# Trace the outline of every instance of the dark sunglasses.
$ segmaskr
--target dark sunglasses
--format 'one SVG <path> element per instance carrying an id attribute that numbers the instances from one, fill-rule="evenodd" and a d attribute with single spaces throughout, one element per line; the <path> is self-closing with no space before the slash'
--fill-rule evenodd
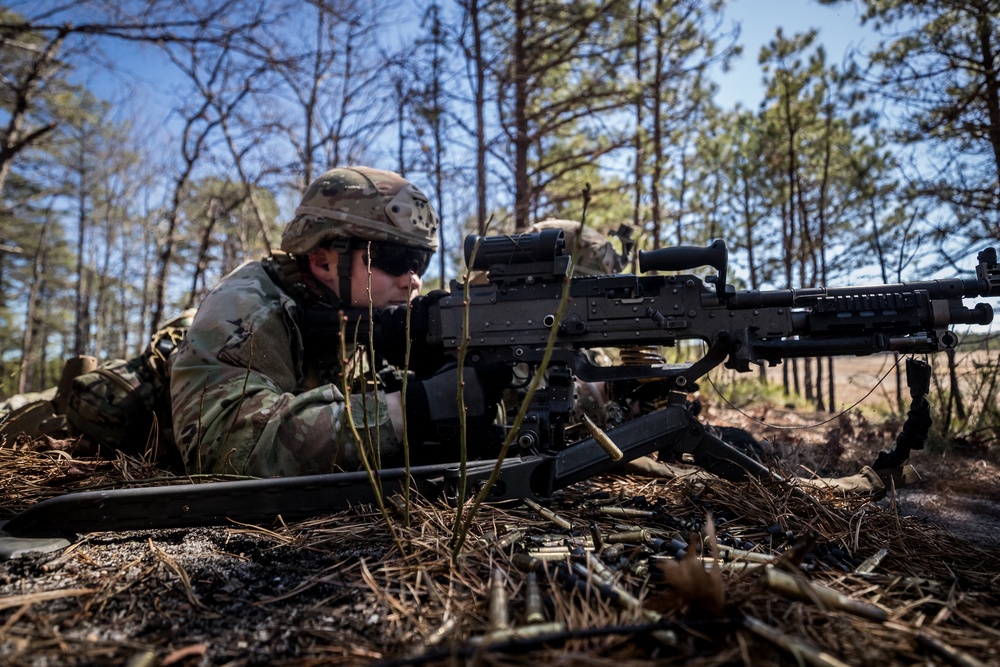
<path id="1" fill-rule="evenodd" d="M 412 272 L 421 278 L 429 266 L 432 255 L 431 251 L 385 242 L 372 242 L 364 246 L 367 252 L 365 263 L 390 275 L 397 277 Z"/>

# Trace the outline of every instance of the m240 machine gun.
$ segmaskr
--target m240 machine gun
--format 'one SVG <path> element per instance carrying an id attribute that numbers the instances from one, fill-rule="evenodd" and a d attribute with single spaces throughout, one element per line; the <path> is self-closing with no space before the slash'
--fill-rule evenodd
<path id="1" fill-rule="evenodd" d="M 535 368 L 540 363 L 552 326 L 558 327 L 556 346 L 549 363 L 548 384 L 516 440 L 524 449 L 561 449 L 563 428 L 571 412 L 572 378 L 588 381 L 658 380 L 664 388 L 682 393 L 696 391 L 698 379 L 720 364 L 745 373 L 755 364 L 775 365 L 785 359 L 842 355 L 867 355 L 882 352 L 923 353 L 953 349 L 959 340 L 949 326 L 963 324 L 987 324 L 993 320 L 993 308 L 985 302 L 967 308 L 963 299 L 1000 295 L 1000 273 L 994 248 L 980 252 L 975 280 L 954 279 L 859 287 L 826 287 L 765 291 L 735 289 L 726 283 L 728 251 L 721 239 L 706 247 L 675 247 L 638 253 L 642 272 L 674 272 L 709 266 L 718 272 L 704 281 L 693 275 L 616 275 L 572 277 L 566 309 L 557 323 L 556 312 L 571 259 L 560 230 L 548 230 L 531 235 L 466 238 L 465 254 L 473 269 L 489 270 L 489 283 L 469 288 L 468 331 L 464 323 L 464 296 L 456 283 L 451 294 L 430 307 L 427 345 L 456 353 L 467 334 L 467 363 L 501 363 Z M 702 340 L 708 347 L 703 357 L 693 363 L 596 366 L 581 349 L 673 346 L 684 340 Z"/>
<path id="2" fill-rule="evenodd" d="M 638 253 L 642 272 L 683 272 L 708 265 L 717 272 L 704 280 L 692 274 L 571 276 L 571 254 L 559 229 L 517 236 L 468 237 L 465 248 L 469 269 L 488 270 L 488 281 L 481 285 L 453 285 L 451 293 L 426 303 L 422 326 L 411 333 L 416 350 L 456 357 L 465 338 L 465 364 L 504 364 L 522 369 L 522 378 L 539 370 L 553 328 L 556 334 L 543 388 L 536 395 L 505 459 L 469 461 L 462 476 L 458 463 L 378 470 L 373 477 L 385 488 L 409 482 L 425 495 L 457 496 L 461 479 L 469 493 L 483 487 L 498 465 L 500 470 L 487 499 L 496 502 L 546 498 L 556 490 L 657 451 L 679 456 L 729 479 L 774 476 L 765 466 L 711 434 L 687 408 L 686 399 L 701 377 L 720 364 L 739 371 L 792 358 L 889 352 L 920 353 L 952 349 L 959 341 L 951 326 L 992 322 L 993 308 L 983 301 L 967 306 L 965 299 L 1000 296 L 1000 272 L 994 247 L 979 252 L 975 278 L 918 281 L 887 285 L 770 290 L 737 290 L 726 283 L 728 253 L 722 240 L 703 248 L 675 247 Z M 76 493 L 44 501 L 13 518 L 2 530 L 20 536 L 118 529 L 215 525 L 232 520 L 252 522 L 302 518 L 373 500 L 372 481 L 366 471 L 288 478 Z M 656 381 L 662 383 L 666 404 L 651 413 L 617 424 L 607 433 L 617 450 L 612 458 L 602 434 L 574 441 L 564 435 L 572 416 L 575 379 L 591 382 Z M 652 363 L 600 366 L 591 362 L 585 350 L 674 345 L 683 340 L 704 340 L 706 352 L 698 361 L 680 364 Z M 920 437 L 908 437 L 902 448 L 883 460 L 897 466 Z M 559 317 L 564 285 L 568 279 L 568 299 Z M 927 390 L 911 380 L 913 397 Z"/>

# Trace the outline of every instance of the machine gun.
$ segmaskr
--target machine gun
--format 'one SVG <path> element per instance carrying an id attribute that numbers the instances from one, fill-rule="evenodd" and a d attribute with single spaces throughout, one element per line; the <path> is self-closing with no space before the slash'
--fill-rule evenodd
<path id="1" fill-rule="evenodd" d="M 985 302 L 967 308 L 962 299 L 984 296 L 1000 296 L 1000 272 L 994 247 L 979 253 L 975 279 L 953 279 L 858 287 L 825 287 L 768 291 L 735 289 L 726 282 L 728 255 L 725 243 L 718 239 L 705 248 L 675 247 L 638 253 L 642 272 L 674 272 L 709 266 L 718 271 L 704 281 L 693 275 L 609 275 L 572 277 L 569 287 L 569 301 L 559 322 L 555 316 L 571 259 L 561 231 L 555 229 L 520 236 L 468 237 L 465 244 L 466 263 L 473 269 L 488 270 L 488 284 L 470 286 L 467 331 L 461 285 L 453 284 L 452 293 L 430 307 L 426 346 L 456 353 L 467 334 L 467 363 L 523 365 L 532 373 L 541 360 L 552 326 L 558 329 L 545 387 L 536 399 L 516 439 L 522 453 L 563 449 L 563 432 L 572 412 L 573 378 L 594 382 L 657 380 L 665 392 L 693 392 L 699 379 L 719 365 L 747 373 L 753 365 L 774 365 L 791 358 L 843 355 L 861 356 L 883 352 L 920 353 L 953 349 L 959 341 L 951 325 L 990 323 L 994 309 Z M 590 348 L 635 348 L 673 346 L 690 339 L 705 342 L 707 351 L 696 362 L 680 364 L 648 363 L 596 366 L 580 351 Z"/>
<path id="2" fill-rule="evenodd" d="M 469 269 L 489 271 L 487 284 L 468 286 L 469 305 L 465 306 L 465 287 L 453 282 L 452 292 L 428 306 L 425 326 L 413 342 L 421 350 L 456 356 L 467 337 L 466 364 L 510 364 L 537 373 L 553 328 L 556 336 L 543 390 L 536 395 L 504 461 L 470 461 L 463 476 L 455 463 L 376 471 L 375 478 L 385 487 L 411 481 L 424 495 L 456 497 L 463 479 L 468 493 L 482 488 L 498 465 L 500 474 L 489 490 L 488 500 L 497 502 L 547 498 L 555 491 L 646 454 L 668 451 L 729 479 L 776 476 L 765 467 L 707 431 L 685 405 L 699 378 L 721 364 L 745 373 L 754 364 L 776 364 L 785 359 L 816 356 L 935 352 L 954 348 L 958 341 L 952 325 L 991 323 L 994 308 L 982 302 L 966 307 L 964 299 L 1000 296 L 1000 269 L 994 247 L 979 253 L 975 277 L 856 287 L 828 287 L 766 291 L 737 290 L 725 282 L 729 256 L 722 240 L 703 248 L 677 247 L 638 253 L 642 272 L 686 271 L 707 265 L 718 272 L 704 280 L 692 274 L 571 276 L 571 256 L 560 229 L 516 236 L 468 237 L 465 247 Z M 369 474 L 359 472 L 276 479 L 78 493 L 44 501 L 13 518 L 2 529 L 12 535 L 222 524 L 230 519 L 248 522 L 303 518 L 374 499 Z M 596 383 L 654 379 L 664 384 L 665 406 L 609 429 L 615 455 L 601 434 L 568 442 L 565 428 L 571 419 L 575 378 Z M 595 366 L 583 352 L 588 349 L 675 345 L 684 340 L 704 340 L 708 349 L 697 362 Z M 569 279 L 569 297 L 561 318 L 557 317 L 564 284 Z M 909 452 L 897 452 L 889 458 L 896 464 Z M 906 447 L 919 445 L 919 437 L 908 437 Z"/>

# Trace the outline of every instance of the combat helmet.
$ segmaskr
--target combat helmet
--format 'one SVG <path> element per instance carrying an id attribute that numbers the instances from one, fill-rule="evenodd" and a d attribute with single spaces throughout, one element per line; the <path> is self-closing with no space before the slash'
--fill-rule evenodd
<path id="1" fill-rule="evenodd" d="M 295 217 L 286 227 L 282 235 L 281 250 L 295 254 L 308 253 L 322 243 L 337 239 L 390 242 L 434 252 L 438 246 L 438 218 L 427 197 L 413 184 L 393 172 L 364 167 L 351 166 L 331 169 L 310 184 L 295 212 Z"/>
<path id="2" fill-rule="evenodd" d="M 336 250 L 342 259 L 337 265 L 339 292 L 350 303 L 351 279 L 354 248 L 375 250 L 375 245 L 404 247 L 405 252 L 421 256 L 415 262 L 425 267 L 438 246 L 438 218 L 427 197 L 414 185 L 396 173 L 365 167 L 352 166 L 331 169 L 310 184 L 295 212 L 295 217 L 286 227 L 282 235 L 281 250 L 299 257 L 301 263 L 306 255 L 324 243 Z"/>
<path id="3" fill-rule="evenodd" d="M 616 251 L 610 240 L 593 228 L 584 227 L 581 246 L 575 271 L 577 275 L 595 275 L 620 273 L 628 260 L 627 251 L 620 254 Z M 576 221 L 550 218 L 532 225 L 528 231 L 536 232 L 548 229 L 558 229 L 563 231 L 567 253 L 571 250 L 576 242 L 576 236 L 581 227 L 581 223 Z M 621 232 L 617 232 L 615 236 L 620 236 Z"/>

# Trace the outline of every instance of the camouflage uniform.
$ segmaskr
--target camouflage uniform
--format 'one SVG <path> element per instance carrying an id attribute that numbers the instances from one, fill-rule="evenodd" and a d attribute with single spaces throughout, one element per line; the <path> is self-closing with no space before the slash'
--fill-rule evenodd
<path id="1" fill-rule="evenodd" d="M 203 302 L 182 345 L 172 357 L 171 394 L 175 436 L 189 472 L 237 473 L 258 476 L 295 475 L 361 467 L 360 445 L 348 421 L 348 409 L 361 440 L 379 460 L 376 466 L 393 462 L 401 449 L 388 415 L 385 379 L 392 371 L 381 373 L 379 385 L 352 393 L 348 402 L 343 392 L 339 337 L 313 343 L 300 323 L 304 302 L 336 312 L 340 304 L 333 292 L 313 279 L 307 268 L 286 254 L 268 260 L 246 263 L 224 278 Z M 355 167 L 330 170 L 310 186 L 282 238 L 282 250 L 302 258 L 321 243 L 346 240 L 348 257 L 353 239 L 387 241 L 432 251 L 436 248 L 437 219 L 425 196 L 397 174 Z"/>
<path id="2" fill-rule="evenodd" d="M 627 250 L 621 254 L 617 252 L 609 239 L 593 228 L 584 227 L 574 275 L 600 275 L 621 273 L 627 261 Z M 567 252 L 571 252 L 576 244 L 576 236 L 581 227 L 581 223 L 575 221 L 550 218 L 532 225 L 527 231 L 538 232 L 550 229 L 558 229 L 563 231 Z"/>
<path id="3" fill-rule="evenodd" d="M 335 467 L 354 469 L 361 465 L 357 444 L 345 429 L 345 397 L 341 390 L 339 364 L 314 361 L 304 348 L 304 335 L 299 326 L 299 304 L 272 279 L 262 262 L 247 262 L 229 275 L 205 298 L 183 343 L 172 358 L 171 395 L 175 435 L 189 472 L 239 473 L 258 476 L 287 475 L 332 471 Z M 400 449 L 388 417 L 384 391 L 380 389 L 365 396 L 352 395 L 352 413 L 363 438 L 370 436 L 387 459 Z M 330 340 L 330 350 L 339 357 L 339 340 Z M 365 407 L 372 419 L 365 425 Z M 381 408 L 375 421 L 374 405 Z"/>

